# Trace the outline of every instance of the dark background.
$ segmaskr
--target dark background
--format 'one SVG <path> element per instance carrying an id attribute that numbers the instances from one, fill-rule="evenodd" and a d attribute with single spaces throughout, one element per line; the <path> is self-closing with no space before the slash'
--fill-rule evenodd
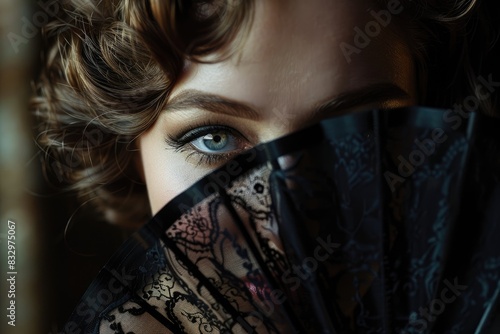
<path id="1" fill-rule="evenodd" d="M 54 179 L 49 183 L 44 176 L 41 160 L 43 153 L 36 145 L 36 119 L 29 111 L 29 100 L 32 93 L 32 80 L 37 76 L 40 56 L 40 26 L 49 15 L 35 0 L 0 0 L 0 223 L 0 310 L 0 333 L 59 333 L 64 323 L 89 284 L 112 253 L 125 238 L 125 234 L 117 228 L 92 217 L 88 205 L 79 206 L 73 195 L 63 190 L 63 184 Z M 7 325 L 8 287 L 6 283 L 7 261 L 7 220 L 16 222 L 16 327 Z M 29 24 L 34 26 L 35 30 L 30 30 Z M 46 4 L 51 0 L 41 0 Z"/>

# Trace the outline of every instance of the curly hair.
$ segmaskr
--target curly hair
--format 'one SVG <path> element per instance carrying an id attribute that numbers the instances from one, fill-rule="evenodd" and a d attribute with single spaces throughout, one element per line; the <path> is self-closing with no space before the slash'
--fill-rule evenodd
<path id="1" fill-rule="evenodd" d="M 140 180 L 138 168 L 134 163 L 135 149 L 134 140 L 153 125 L 160 114 L 166 108 L 171 90 L 179 78 L 187 61 L 203 63 L 206 55 L 216 55 L 215 62 L 236 53 L 251 26 L 254 9 L 254 0 L 168 0 L 142 0 L 90 1 L 70 0 L 59 3 L 61 14 L 43 28 L 44 50 L 41 73 L 36 86 L 36 93 L 32 101 L 32 109 L 40 119 L 37 141 L 44 154 L 46 167 L 69 189 L 77 192 L 84 199 L 90 199 L 107 221 L 135 227 L 150 218 L 150 214 L 145 185 Z M 420 87 L 420 104 L 446 108 L 466 96 L 476 94 L 477 76 L 485 70 L 486 56 L 496 40 L 494 29 L 489 26 L 488 9 L 485 1 L 473 0 L 401 0 L 405 7 L 404 18 L 412 28 L 413 48 L 417 63 Z M 497 101 L 481 99 L 480 111 L 492 114 Z M 388 1 L 376 0 L 378 7 L 387 6 Z"/>

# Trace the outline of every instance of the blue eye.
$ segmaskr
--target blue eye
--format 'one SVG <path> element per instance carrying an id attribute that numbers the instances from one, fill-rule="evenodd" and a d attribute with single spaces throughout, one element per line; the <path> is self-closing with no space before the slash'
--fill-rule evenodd
<path id="1" fill-rule="evenodd" d="M 233 151 L 238 149 L 238 145 L 237 140 L 233 135 L 223 130 L 218 130 L 220 131 L 211 132 L 201 136 L 191 141 L 191 145 L 201 152 L 214 154 L 221 153 L 225 153 Z"/>
<path id="2" fill-rule="evenodd" d="M 233 128 L 222 125 L 206 125 L 204 126 L 197 126 L 190 130 L 178 136 L 168 136 L 165 138 L 166 142 L 170 147 L 174 148 L 176 152 L 186 154 L 186 160 L 198 157 L 197 165 L 216 166 L 228 160 L 236 154 L 251 147 L 252 146 L 242 134 Z"/>

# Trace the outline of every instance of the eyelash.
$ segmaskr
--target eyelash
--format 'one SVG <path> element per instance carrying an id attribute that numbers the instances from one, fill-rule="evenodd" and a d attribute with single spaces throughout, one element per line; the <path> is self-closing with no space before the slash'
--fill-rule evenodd
<path id="1" fill-rule="evenodd" d="M 211 133 L 223 131 L 228 133 L 233 136 L 245 138 L 240 132 L 230 127 L 209 122 L 207 122 L 202 124 L 194 125 L 183 131 L 178 135 L 171 135 L 167 134 L 165 139 L 166 143 L 170 146 L 177 152 L 186 152 L 191 151 L 186 157 L 187 160 L 194 156 L 199 156 L 199 159 L 196 165 L 208 165 L 210 166 L 222 163 L 236 154 L 233 152 L 227 153 L 211 154 L 199 151 L 191 145 L 191 142 L 200 137 Z"/>

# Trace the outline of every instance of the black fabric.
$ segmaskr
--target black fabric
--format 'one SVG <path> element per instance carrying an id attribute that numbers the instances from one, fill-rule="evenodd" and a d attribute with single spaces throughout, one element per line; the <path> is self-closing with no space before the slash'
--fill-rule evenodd
<path id="1" fill-rule="evenodd" d="M 66 333 L 471 333 L 494 333 L 500 284 L 500 121 L 472 113 L 465 118 L 443 110 L 412 107 L 392 110 L 376 110 L 329 119 L 283 138 L 255 147 L 199 181 L 169 203 L 147 224 L 120 248 L 89 288 L 66 325 Z"/>

